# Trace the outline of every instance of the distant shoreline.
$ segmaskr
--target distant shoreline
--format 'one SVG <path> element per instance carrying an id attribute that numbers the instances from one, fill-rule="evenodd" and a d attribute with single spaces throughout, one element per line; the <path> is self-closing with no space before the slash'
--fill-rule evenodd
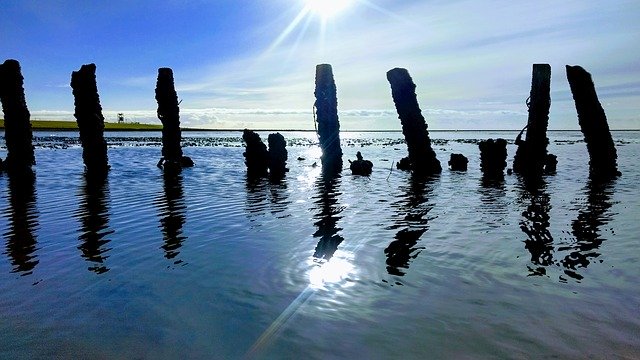
<path id="1" fill-rule="evenodd" d="M 71 131 L 78 130 L 77 123 L 73 121 L 32 120 L 31 119 L 32 130 L 63 131 Z M 105 132 L 116 131 L 161 131 L 164 126 L 157 124 L 129 123 L 115 123 L 105 122 Z M 429 129 L 429 132 L 518 132 L 522 129 Z M 184 132 L 219 132 L 226 131 L 233 132 L 237 131 L 241 132 L 244 129 L 218 129 L 196 128 L 180 128 Z M 250 129 L 257 132 L 278 131 L 305 132 L 315 132 L 315 129 Z M 359 130 L 341 130 L 344 132 L 370 132 L 374 133 L 391 132 L 401 132 L 401 129 L 378 130 Z M 550 129 L 547 131 L 560 131 L 564 132 L 581 131 L 578 129 Z M 640 131 L 640 129 L 612 129 L 609 131 Z M 0 118 L 0 130 L 4 130 L 4 120 Z"/>

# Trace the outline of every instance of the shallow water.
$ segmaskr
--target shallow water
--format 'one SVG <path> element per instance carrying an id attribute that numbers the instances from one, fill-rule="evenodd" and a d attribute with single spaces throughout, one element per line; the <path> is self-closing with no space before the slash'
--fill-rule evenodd
<path id="1" fill-rule="evenodd" d="M 76 132 L 35 132 L 36 160 L 35 179 L 0 178 L 0 233 L 4 238 L 0 267 L 0 358 L 299 358 L 585 358 L 640 358 L 640 253 L 638 246 L 640 203 L 639 185 L 640 132 L 613 132 L 623 176 L 605 185 L 589 181 L 586 147 L 579 132 L 550 132 L 550 151 L 559 157 L 558 173 L 530 185 L 515 176 L 505 176 L 503 181 L 483 181 L 479 168 L 478 140 L 495 137 L 515 138 L 516 132 L 431 132 L 436 152 L 444 166 L 452 152 L 464 153 L 470 160 L 467 173 L 445 171 L 436 178 L 421 180 L 391 168 L 406 152 L 401 133 L 341 133 L 345 159 L 355 159 L 356 150 L 375 163 L 371 177 L 352 176 L 347 169 L 338 177 L 322 176 L 314 133 L 283 132 L 288 142 L 290 172 L 283 181 L 247 180 L 240 132 L 184 133 L 184 151 L 197 165 L 176 176 L 165 175 L 155 165 L 160 155 L 160 133 L 107 133 L 112 169 L 106 179 L 85 178 Z M 509 165 L 516 147 L 509 143 Z"/>

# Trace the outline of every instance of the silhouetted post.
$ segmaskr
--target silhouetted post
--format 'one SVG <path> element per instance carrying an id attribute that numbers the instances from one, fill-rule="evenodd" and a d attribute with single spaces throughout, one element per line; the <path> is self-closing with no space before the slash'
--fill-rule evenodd
<path id="1" fill-rule="evenodd" d="M 183 156 L 181 145 L 181 133 L 179 115 L 179 104 L 177 94 L 175 90 L 173 73 L 170 68 L 159 68 L 156 90 L 156 98 L 158 105 L 157 114 L 163 125 L 162 134 L 162 140 L 163 144 L 162 151 L 162 158 L 157 165 L 173 168 L 189 167 L 193 166 L 193 162 L 189 157 Z"/>
<path id="2" fill-rule="evenodd" d="M 488 139 L 480 142 L 479 146 L 481 158 L 481 169 L 484 175 L 492 177 L 497 176 L 501 176 L 506 166 L 507 152 L 506 148 L 507 144 L 506 140 L 502 139 Z"/>
<path id="3" fill-rule="evenodd" d="M 322 151 L 321 161 L 324 169 L 339 171 L 342 169 L 342 153 L 339 135 L 340 127 L 338 118 L 337 101 L 337 92 L 331 65 L 327 64 L 321 64 L 316 67 L 315 105 L 317 117 L 319 140 Z"/>
<path id="4" fill-rule="evenodd" d="M 406 69 L 400 68 L 395 68 L 387 72 L 387 78 L 391 86 L 393 99 L 400 119 L 402 124 L 403 132 L 408 149 L 408 164 L 406 158 L 402 160 L 398 163 L 398 168 L 404 170 L 411 170 L 416 173 L 421 174 L 436 174 L 441 172 L 442 168 L 432 148 L 425 120 L 421 113 L 415 91 L 416 86 Z M 409 168 L 404 167 L 409 164 Z"/>
<path id="5" fill-rule="evenodd" d="M 8 171 L 19 170 L 29 170 L 35 163 L 35 159 L 32 141 L 32 134 L 30 120 L 30 114 L 26 104 L 23 83 L 23 77 L 21 73 L 20 65 L 18 61 L 9 59 L 0 65 L 0 100 L 2 103 L 5 121 L 5 138 L 7 149 L 7 158 L 3 165 Z"/>
<path id="6" fill-rule="evenodd" d="M 547 146 L 549 141 L 546 135 L 548 125 L 550 104 L 551 104 L 550 92 L 551 76 L 551 68 L 549 64 L 534 64 L 532 74 L 532 83 L 530 95 L 528 103 L 529 112 L 526 135 L 526 139 L 523 141 L 520 134 L 516 140 L 517 150 L 514 158 L 513 169 L 516 172 L 525 175 L 541 174 L 545 168 L 545 163 L 547 159 Z"/>
<path id="7" fill-rule="evenodd" d="M 288 154 L 286 148 L 286 142 L 283 136 L 279 133 L 273 133 L 268 136 L 268 143 L 269 147 L 268 154 L 269 159 L 268 161 L 268 165 L 271 175 L 275 177 L 282 177 L 288 170 L 286 167 L 286 162 L 288 158 Z"/>
<path id="8" fill-rule="evenodd" d="M 358 175 L 369 176 L 372 172 L 373 163 L 371 161 L 363 159 L 363 156 L 359 150 L 356 155 L 356 161 L 349 160 L 350 164 L 350 169 L 353 175 Z"/>
<path id="9" fill-rule="evenodd" d="M 617 169 L 617 154 L 607 121 L 605 113 L 598 99 L 594 84 L 591 75 L 580 66 L 571 66 L 567 65 L 566 68 L 568 79 L 575 103 L 580 127 L 584 136 L 590 158 L 589 166 L 591 175 L 604 178 L 619 176 L 620 173 Z"/>
<path id="10" fill-rule="evenodd" d="M 450 157 L 448 164 L 449 165 L 451 170 L 456 171 L 467 171 L 468 165 L 468 159 L 462 154 L 451 154 Z"/>
<path id="11" fill-rule="evenodd" d="M 259 135 L 253 131 L 245 129 L 243 133 L 243 139 L 246 144 L 246 150 L 243 155 L 245 158 L 245 162 L 249 176 L 253 177 L 258 176 L 263 176 L 267 174 L 269 162 L 269 153 L 266 146 L 262 141 Z"/>
<path id="12" fill-rule="evenodd" d="M 106 172 L 109 168 L 107 150 L 107 144 L 104 138 L 104 118 L 97 88 L 96 77 L 96 64 L 81 65 L 80 70 L 72 72 L 71 79 L 71 85 L 75 101 L 75 111 L 74 115 L 79 129 L 80 138 L 83 149 L 83 160 L 87 170 L 91 172 Z"/>

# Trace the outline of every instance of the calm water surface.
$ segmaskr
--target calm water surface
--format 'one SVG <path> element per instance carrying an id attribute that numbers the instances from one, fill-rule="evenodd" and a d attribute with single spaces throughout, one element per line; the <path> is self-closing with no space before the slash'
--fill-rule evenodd
<path id="1" fill-rule="evenodd" d="M 320 154 L 314 133 L 287 132 L 290 171 L 282 181 L 247 180 L 240 132 L 184 133 L 184 151 L 197 166 L 169 176 L 155 166 L 160 154 L 160 133 L 108 133 L 111 170 L 107 178 L 87 178 L 84 174 L 77 132 L 35 132 L 36 162 L 34 179 L 0 176 L 0 334 L 0 358 L 303 358 L 640 358 L 640 189 L 640 132 L 614 132 L 622 177 L 605 184 L 589 181 L 586 147 L 579 132 L 550 132 L 550 151 L 559 157 L 558 173 L 531 185 L 512 175 L 496 182 L 481 178 L 477 140 L 494 137 L 515 138 L 516 132 L 432 132 L 434 149 L 445 167 L 451 152 L 464 153 L 470 160 L 468 173 L 444 171 L 439 177 L 424 180 L 390 168 L 407 152 L 400 133 L 341 133 L 345 160 L 355 158 L 356 150 L 375 163 L 371 177 L 352 176 L 347 168 L 340 176 L 323 176 L 319 167 L 313 167 Z M 509 143 L 509 167 L 516 147 Z"/>

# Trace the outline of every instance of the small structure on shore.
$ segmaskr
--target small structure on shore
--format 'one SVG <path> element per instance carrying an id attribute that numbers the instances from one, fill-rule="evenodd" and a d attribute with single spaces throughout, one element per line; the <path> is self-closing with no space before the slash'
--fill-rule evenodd
<path id="1" fill-rule="evenodd" d="M 163 125 L 162 134 L 162 157 L 158 163 L 158 167 L 177 169 L 185 167 L 191 167 L 195 165 L 189 157 L 183 155 L 181 147 L 181 133 L 179 115 L 179 104 L 177 94 L 175 90 L 173 73 L 171 68 L 159 68 L 156 90 L 155 89 L 158 106 L 157 114 Z"/>
<path id="2" fill-rule="evenodd" d="M 107 150 L 107 144 L 104 138 L 104 118 L 97 88 L 96 75 L 96 64 L 92 64 L 82 65 L 80 70 L 72 72 L 71 79 L 71 85 L 73 92 L 75 103 L 75 111 L 74 115 L 79 129 L 80 138 L 83 150 L 83 161 L 88 172 L 106 172 L 109 168 Z"/>
<path id="3" fill-rule="evenodd" d="M 551 75 L 551 68 L 549 64 L 534 64 L 532 72 L 532 84 L 529 98 L 527 104 L 529 111 L 528 122 L 526 127 L 520 133 L 516 139 L 517 150 L 514 158 L 513 171 L 525 176 L 536 176 L 546 172 L 554 172 L 556 161 L 547 165 L 547 160 L 553 161 L 557 158 L 554 156 L 548 157 L 547 148 L 549 141 L 546 135 L 549 117 L 549 111 L 551 103 L 550 93 Z M 526 138 L 522 141 L 522 134 L 526 128 Z"/>
<path id="4" fill-rule="evenodd" d="M 0 65 L 0 100 L 2 104 L 5 122 L 5 140 L 7 148 L 7 158 L 3 163 L 0 159 L 0 170 L 5 169 L 8 171 L 17 171 L 30 170 L 35 163 L 34 149 L 32 143 L 32 133 L 30 121 L 30 113 L 27 107 L 23 85 L 23 79 L 19 62 L 16 60 L 9 59 Z"/>
<path id="5" fill-rule="evenodd" d="M 402 125 L 403 132 L 408 150 L 408 157 L 399 161 L 397 165 L 398 169 L 405 170 L 410 170 L 415 173 L 425 175 L 437 174 L 441 172 L 442 168 L 431 146 L 431 141 L 428 134 L 427 125 L 419 107 L 415 90 L 416 86 L 406 69 L 400 68 L 395 68 L 387 72 L 387 78 L 391 86 L 393 100 Z"/>
<path id="6" fill-rule="evenodd" d="M 448 162 L 449 167 L 453 171 L 467 171 L 468 165 L 468 159 L 463 154 L 459 154 L 455 153 L 450 155 L 450 159 Z"/>
<path id="7" fill-rule="evenodd" d="M 340 126 L 338 118 L 337 101 L 337 92 L 331 65 L 327 64 L 320 64 L 316 66 L 315 85 L 315 96 L 316 100 L 314 105 L 317 118 L 317 130 L 319 137 L 319 141 L 322 152 L 321 160 L 323 169 L 333 172 L 335 171 L 339 172 L 342 168 L 342 153 L 339 134 L 340 130 Z"/>
<path id="8" fill-rule="evenodd" d="M 356 155 L 356 160 L 354 161 L 349 160 L 350 164 L 350 169 L 353 175 L 358 175 L 369 176 L 372 172 L 373 163 L 368 160 L 364 160 L 362 155 L 359 150 Z"/>
<path id="9" fill-rule="evenodd" d="M 495 140 L 491 139 L 481 141 L 479 144 L 481 162 L 480 166 L 484 176 L 493 177 L 502 176 L 507 163 L 506 161 L 507 157 L 507 140 L 499 138 Z"/>
<path id="10" fill-rule="evenodd" d="M 574 99 L 580 127 L 584 136 L 590 158 L 589 165 L 591 176 L 598 178 L 610 178 L 622 175 L 617 169 L 617 152 L 613 141 L 604 110 L 598 99 L 594 83 L 590 74 L 580 66 L 572 66 L 566 65 L 567 76 Z"/>

